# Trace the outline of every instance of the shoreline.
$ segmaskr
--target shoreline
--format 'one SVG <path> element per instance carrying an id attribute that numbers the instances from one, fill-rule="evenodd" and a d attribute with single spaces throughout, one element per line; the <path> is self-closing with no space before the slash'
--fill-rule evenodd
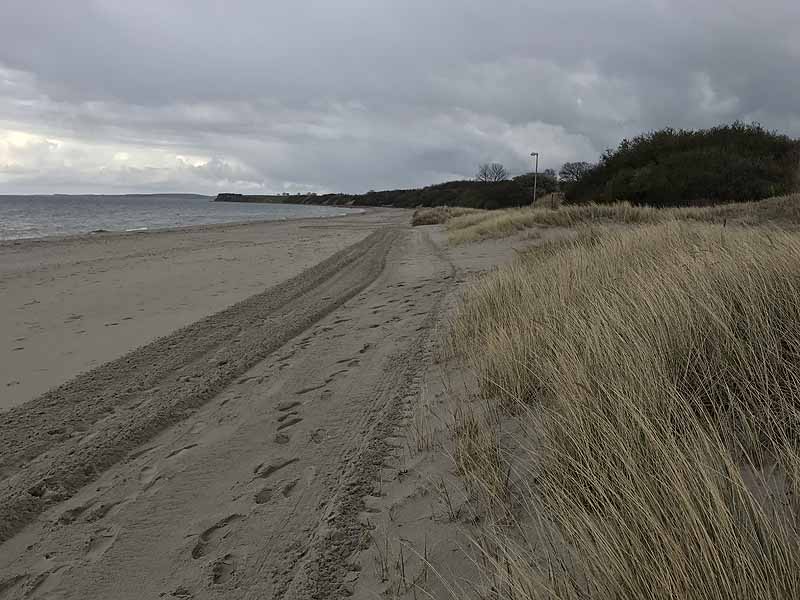
<path id="1" fill-rule="evenodd" d="M 203 231 L 210 228 L 235 227 L 258 224 L 298 222 L 307 220 L 313 221 L 348 218 L 378 211 L 409 210 L 401 209 L 377 207 L 361 207 L 357 208 L 341 207 L 334 208 L 343 208 L 352 212 L 342 215 L 329 215 L 307 216 L 295 218 L 265 219 L 211 223 L 181 226 L 119 231 L 115 230 L 100 230 L 68 234 L 58 234 L 47 236 L 0 239 L 0 251 L 6 246 L 18 246 L 28 242 L 37 244 L 54 241 L 59 242 L 81 241 L 85 239 L 102 239 L 135 235 Z"/>

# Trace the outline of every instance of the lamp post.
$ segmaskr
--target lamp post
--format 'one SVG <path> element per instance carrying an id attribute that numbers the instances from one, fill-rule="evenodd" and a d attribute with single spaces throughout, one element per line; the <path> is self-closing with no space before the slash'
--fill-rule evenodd
<path id="1" fill-rule="evenodd" d="M 535 171 L 534 175 L 533 198 L 533 204 L 535 204 L 537 191 L 538 167 L 538 162 L 539 152 L 532 152 L 530 157 L 535 157 Z"/>

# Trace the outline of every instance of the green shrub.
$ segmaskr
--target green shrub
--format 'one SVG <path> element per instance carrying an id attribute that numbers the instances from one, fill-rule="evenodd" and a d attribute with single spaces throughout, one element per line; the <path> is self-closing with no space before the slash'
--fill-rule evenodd
<path id="1" fill-rule="evenodd" d="M 600 161 L 567 189 L 567 201 L 573 203 L 587 202 L 608 203 L 623 199 L 636 205 L 665 206 L 680 206 L 750 201 L 788 193 L 796 189 L 800 154 L 800 144 L 787 136 L 768 131 L 757 124 L 737 123 L 702 130 L 677 130 L 669 128 L 623 140 L 616 150 L 606 150 Z"/>

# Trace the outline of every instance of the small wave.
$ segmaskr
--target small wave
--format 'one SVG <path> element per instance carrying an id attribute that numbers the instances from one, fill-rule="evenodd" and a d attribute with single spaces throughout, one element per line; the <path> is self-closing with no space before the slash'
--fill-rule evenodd
<path id="1" fill-rule="evenodd" d="M 137 227 L 139 228 L 133 228 L 123 230 L 126 232 L 132 232 L 147 231 L 150 229 L 147 227 Z"/>

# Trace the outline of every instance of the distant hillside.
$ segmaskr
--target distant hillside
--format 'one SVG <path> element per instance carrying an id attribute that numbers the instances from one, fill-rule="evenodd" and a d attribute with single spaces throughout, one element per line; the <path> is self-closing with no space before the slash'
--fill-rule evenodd
<path id="1" fill-rule="evenodd" d="M 630 140 L 624 139 L 616 150 L 608 150 L 595 165 L 565 190 L 568 203 L 590 202 L 609 203 L 621 200 L 640 205 L 661 206 L 678 206 L 751 201 L 789 193 L 797 189 L 800 157 L 800 144 L 787 136 L 768 131 L 756 124 L 736 123 L 703 130 L 675 130 L 670 128 L 641 135 Z"/>
<path id="2" fill-rule="evenodd" d="M 96 197 L 119 198 L 158 198 L 181 199 L 209 199 L 213 196 L 191 193 L 139 193 L 117 194 L 48 194 L 40 196 L 59 197 L 80 197 L 91 198 Z"/>
<path id="3" fill-rule="evenodd" d="M 510 180 L 498 182 L 454 181 L 416 189 L 374 191 L 363 194 L 332 194 L 266 195 L 248 195 L 224 193 L 218 195 L 215 201 L 281 203 L 347 206 L 401 207 L 412 208 L 423 206 L 457 206 L 490 209 L 527 205 L 532 202 L 532 190 L 529 175 L 523 175 Z M 540 173 L 538 183 L 538 191 L 540 195 L 554 190 L 557 185 L 553 176 Z"/>

